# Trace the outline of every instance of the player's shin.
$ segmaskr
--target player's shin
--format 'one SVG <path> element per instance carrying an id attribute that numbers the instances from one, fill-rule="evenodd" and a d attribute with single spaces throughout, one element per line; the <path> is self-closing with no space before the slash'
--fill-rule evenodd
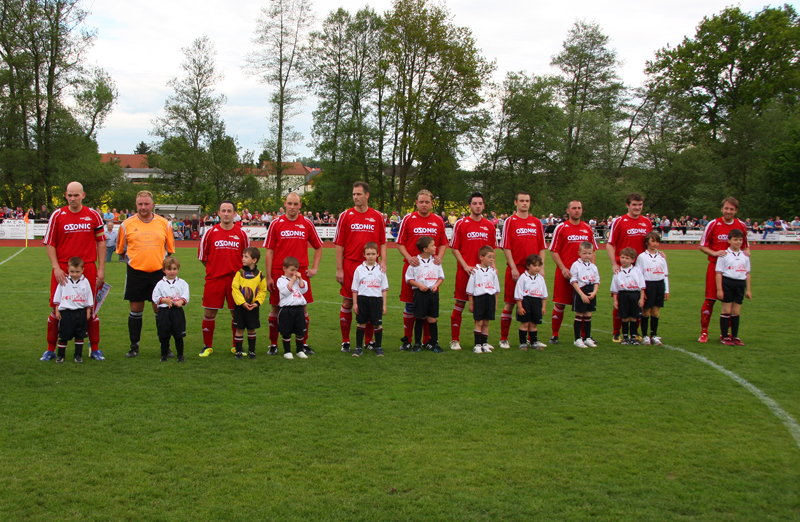
<path id="1" fill-rule="evenodd" d="M 100 334 L 99 325 L 100 323 L 99 318 L 95 316 L 89 321 L 88 328 L 88 336 L 92 352 L 99 350 Z"/>

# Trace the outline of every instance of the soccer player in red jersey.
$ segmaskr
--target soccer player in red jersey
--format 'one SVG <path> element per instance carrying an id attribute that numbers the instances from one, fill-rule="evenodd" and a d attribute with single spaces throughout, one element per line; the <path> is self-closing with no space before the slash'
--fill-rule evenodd
<path id="1" fill-rule="evenodd" d="M 242 258 L 244 250 L 250 246 L 249 238 L 239 223 L 235 223 L 236 210 L 233 201 L 226 200 L 221 202 L 218 209 L 219 223 L 205 232 L 198 248 L 198 258 L 204 266 L 206 271 L 202 304 L 204 311 L 202 329 L 204 346 L 200 354 L 201 357 L 208 357 L 213 351 L 213 339 L 215 328 L 215 318 L 226 302 L 232 318 L 232 333 L 236 333 L 233 324 L 233 314 L 236 305 L 232 293 L 232 282 L 236 272 L 242 268 Z"/>
<path id="2" fill-rule="evenodd" d="M 355 270 L 363 261 L 364 246 L 371 241 L 379 245 L 380 257 L 378 261 L 381 271 L 386 272 L 386 258 L 387 252 L 386 229 L 383 217 L 379 212 L 369 207 L 369 184 L 360 181 L 353 184 L 352 195 L 354 207 L 343 212 L 339 218 L 333 241 L 336 247 L 336 279 L 342 286 L 340 293 L 343 299 L 340 311 L 340 324 L 342 335 L 342 352 L 350 353 L 350 333 L 352 321 L 352 280 Z M 365 336 L 368 345 L 372 339 L 372 328 L 368 325 Z"/>
<path id="3" fill-rule="evenodd" d="M 530 254 L 538 254 L 542 259 L 542 269 L 540 273 L 544 278 L 544 253 L 547 247 L 544 236 L 544 230 L 541 220 L 529 214 L 531 197 L 529 193 L 520 190 L 515 196 L 516 211 L 504 222 L 501 244 L 507 263 L 504 287 L 504 306 L 501 318 L 501 329 L 500 348 L 509 348 L 508 336 L 512 320 L 512 310 L 516 303 L 514 295 L 517 280 L 526 270 L 525 261 Z"/>
<path id="4" fill-rule="evenodd" d="M 644 197 L 636 192 L 628 195 L 626 199 L 627 213 L 613 221 L 606 246 L 606 250 L 611 262 L 614 274 L 620 271 L 619 253 L 625 248 L 633 248 L 636 252 L 636 258 L 646 250 L 644 239 L 647 234 L 652 231 L 652 224 L 649 219 L 641 215 L 643 209 Z M 613 308 L 613 342 L 621 342 L 620 333 L 622 322 L 618 316 L 618 310 Z"/>
<path id="5" fill-rule="evenodd" d="M 594 237 L 594 232 L 591 226 L 581 220 L 583 212 L 582 203 L 577 200 L 571 200 L 568 205 L 567 209 L 568 220 L 561 223 L 554 229 L 550 250 L 551 256 L 558 269 L 555 273 L 554 278 L 552 329 L 552 335 L 549 341 L 550 344 L 557 344 L 566 306 L 573 303 L 573 288 L 570 283 L 571 274 L 570 268 L 579 258 L 580 242 L 587 241 L 592 243 L 594 252 L 592 253 L 591 262 L 595 262 L 595 253 L 598 247 Z"/>
<path id="6" fill-rule="evenodd" d="M 308 337 L 309 316 L 307 310 L 307 304 L 313 303 L 311 280 L 317 273 L 322 253 L 322 242 L 312 221 L 301 214 L 302 201 L 299 195 L 291 191 L 284 200 L 285 214 L 279 216 L 270 223 L 264 243 L 265 253 L 265 271 L 270 298 L 269 332 L 270 340 L 268 355 L 278 355 L 278 320 L 280 293 L 275 283 L 284 273 L 284 258 L 295 257 L 300 265 L 298 273 L 303 275 L 308 291 L 303 295 L 307 303 L 304 307 L 304 317 L 306 325 L 305 337 L 301 340 L 306 354 L 313 355 L 313 351 L 307 343 Z M 309 268 L 308 245 L 314 249 L 313 265 Z"/>
<path id="7" fill-rule="evenodd" d="M 457 261 L 455 288 L 455 302 L 454 309 L 451 315 L 451 337 L 450 350 L 461 350 L 460 341 L 460 332 L 463 310 L 468 297 L 466 289 L 470 276 L 480 262 L 479 250 L 484 246 L 497 247 L 495 227 L 488 219 L 481 217 L 485 207 L 483 194 L 475 191 L 468 199 L 470 211 L 469 216 L 459 219 L 454 226 L 450 244 L 453 254 Z M 496 269 L 494 263 L 492 267 Z"/>
<path id="8" fill-rule="evenodd" d="M 716 258 L 726 256 L 728 247 L 728 234 L 733 229 L 740 229 L 744 235 L 744 241 L 741 248 L 748 257 L 750 253 L 747 238 L 747 230 L 745 224 L 735 217 L 738 211 L 739 201 L 731 196 L 722 201 L 722 217 L 710 221 L 705 228 L 701 238 L 699 250 L 708 256 L 709 263 L 706 276 L 705 299 L 701 311 L 701 334 L 697 342 L 706 343 L 708 340 L 708 328 L 713 310 L 714 304 L 717 299 L 716 272 Z"/>
<path id="9" fill-rule="evenodd" d="M 97 288 L 103 285 L 105 266 L 105 240 L 103 217 L 98 212 L 82 205 L 85 195 L 82 185 L 78 182 L 72 182 L 67 185 L 65 195 L 68 205 L 56 210 L 51 214 L 43 241 L 52 267 L 50 299 L 51 314 L 48 318 L 47 329 L 47 339 L 48 347 L 39 360 L 46 361 L 55 360 L 55 350 L 58 339 L 58 323 L 52 298 L 58 285 L 64 285 L 67 278 L 68 262 L 71 257 L 80 257 L 84 262 L 84 275 L 90 284 L 92 292 L 96 297 Z M 93 316 L 88 325 L 88 334 L 91 345 L 91 358 L 100 361 L 104 360 L 103 352 L 99 350 L 99 319 Z"/>
<path id="10" fill-rule="evenodd" d="M 430 191 L 422 189 L 417 195 L 416 202 L 417 211 L 406 216 L 401 223 L 396 241 L 399 251 L 404 258 L 404 264 L 402 274 L 400 301 L 405 304 L 403 315 L 404 334 L 400 350 L 411 350 L 412 346 L 410 342 L 412 338 L 415 321 L 413 302 L 413 288 L 405 282 L 405 274 L 410 266 L 419 266 L 417 240 L 423 236 L 433 237 L 437 250 L 436 254 L 432 256 L 434 264 L 441 265 L 444 254 L 447 248 L 448 242 L 445 232 L 445 226 L 441 216 L 431 213 L 433 196 Z M 428 329 L 428 322 L 424 322 L 424 345 L 429 338 Z"/>

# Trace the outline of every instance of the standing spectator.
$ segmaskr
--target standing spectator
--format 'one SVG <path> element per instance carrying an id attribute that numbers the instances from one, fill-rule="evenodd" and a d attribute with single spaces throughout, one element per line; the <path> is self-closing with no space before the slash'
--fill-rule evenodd
<path id="1" fill-rule="evenodd" d="M 451 211 L 446 222 L 449 224 L 450 228 L 452 228 L 455 224 L 458 219 L 455 213 L 455 211 Z"/>
<path id="2" fill-rule="evenodd" d="M 668 217 L 664 215 L 661 220 L 660 226 L 661 228 L 663 237 L 666 237 L 669 233 L 671 229 L 671 222 Z"/>
<path id="3" fill-rule="evenodd" d="M 104 212 L 103 219 L 106 221 L 113 221 L 114 218 L 113 214 L 109 208 L 105 213 Z"/>
<path id="4" fill-rule="evenodd" d="M 106 222 L 107 228 L 105 232 L 105 242 L 106 248 L 105 261 L 106 263 L 110 262 L 115 249 L 118 233 L 114 228 L 114 223 L 111 221 Z M 119 256 L 119 262 L 123 261 L 122 256 Z"/>
<path id="5" fill-rule="evenodd" d="M 40 220 L 46 220 L 49 218 L 49 214 L 47 210 L 46 205 L 42 205 L 41 209 L 38 216 Z"/>

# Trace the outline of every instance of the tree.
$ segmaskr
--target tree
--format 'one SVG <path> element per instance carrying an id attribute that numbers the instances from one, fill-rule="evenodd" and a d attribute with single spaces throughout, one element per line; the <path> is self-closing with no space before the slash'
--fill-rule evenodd
<path id="1" fill-rule="evenodd" d="M 143 141 L 138 144 L 134 150 L 133 154 L 145 155 L 150 153 L 151 151 L 151 147 Z"/>
<path id="2" fill-rule="evenodd" d="M 256 26 L 254 42 L 256 50 L 247 55 L 248 70 L 259 77 L 260 81 L 275 90 L 268 96 L 271 107 L 270 124 L 270 137 L 263 143 L 276 159 L 276 193 L 279 198 L 282 193 L 282 181 L 283 163 L 287 157 L 294 153 L 291 146 L 301 140 L 301 134 L 295 131 L 289 122 L 295 116 L 299 114 L 298 107 L 303 98 L 303 93 L 298 84 L 305 64 L 303 49 L 308 33 L 314 22 L 314 18 L 310 0 L 273 0 L 268 7 L 263 7 Z"/>

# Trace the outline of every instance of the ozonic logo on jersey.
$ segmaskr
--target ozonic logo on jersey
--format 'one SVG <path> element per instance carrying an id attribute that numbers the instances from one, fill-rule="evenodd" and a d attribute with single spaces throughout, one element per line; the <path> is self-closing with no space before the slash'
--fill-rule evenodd
<path id="1" fill-rule="evenodd" d="M 467 239 L 483 239 L 488 240 L 488 233 L 480 232 L 470 232 L 466 234 Z"/>
<path id="2" fill-rule="evenodd" d="M 721 234 L 717 236 L 718 243 L 719 242 L 724 243 L 728 242 L 728 234 Z"/>
<path id="3" fill-rule="evenodd" d="M 577 241 L 589 241 L 589 236 L 587 235 L 581 235 L 573 234 L 575 235 L 569 235 L 566 240 L 572 242 Z"/>
<path id="4" fill-rule="evenodd" d="M 92 227 L 90 223 L 73 223 L 69 224 L 64 224 L 64 232 L 81 231 L 91 231 Z"/>
<path id="5" fill-rule="evenodd" d="M 214 243 L 215 248 L 239 248 L 240 244 L 238 241 L 219 240 Z"/>
<path id="6" fill-rule="evenodd" d="M 413 234 L 418 235 L 423 235 L 427 234 L 432 235 L 436 235 L 438 231 L 436 228 L 435 228 L 418 227 L 413 229 Z"/>
<path id="7" fill-rule="evenodd" d="M 538 229 L 534 228 L 518 228 L 516 231 L 518 235 L 538 235 Z"/>
<path id="8" fill-rule="evenodd" d="M 358 223 L 353 223 L 350 225 L 350 229 L 354 231 L 374 231 L 375 229 L 375 225 Z"/>
<path id="9" fill-rule="evenodd" d="M 303 230 L 284 230 L 280 232 L 280 236 L 288 238 L 292 237 L 305 238 L 305 231 Z"/>
<path id="10" fill-rule="evenodd" d="M 645 235 L 649 232 L 646 229 L 642 228 L 632 228 L 627 230 L 627 234 L 630 235 Z"/>

